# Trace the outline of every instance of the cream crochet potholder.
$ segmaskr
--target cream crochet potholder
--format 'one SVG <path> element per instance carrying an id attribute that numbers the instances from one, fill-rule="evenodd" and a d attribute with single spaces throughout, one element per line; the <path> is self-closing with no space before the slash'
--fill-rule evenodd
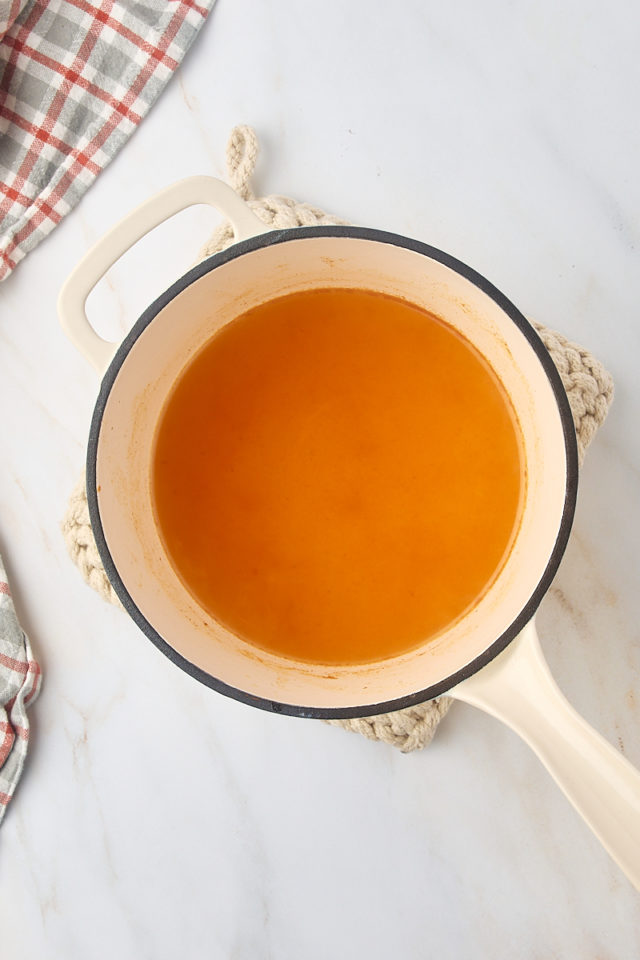
<path id="1" fill-rule="evenodd" d="M 534 324 L 560 374 L 569 399 L 577 434 L 580 463 L 597 429 L 605 419 L 613 397 L 612 377 L 588 351 L 540 324 Z M 240 126 L 233 129 L 227 148 L 228 181 L 259 218 L 273 228 L 343 224 L 347 222 L 310 205 L 282 196 L 255 197 L 250 181 L 258 157 L 258 141 L 251 127 Z M 444 695 L 432 701 L 392 713 L 358 719 L 328 721 L 333 725 L 341 726 L 375 740 L 381 740 L 407 752 L 429 745 L 440 721 L 453 701 Z M 88 584 L 109 602 L 119 605 L 119 601 L 104 571 L 91 529 L 86 494 L 84 475 L 72 493 L 63 524 L 63 532 L 70 555 Z M 199 252 L 199 261 L 229 246 L 234 240 L 231 224 L 222 223 Z"/>

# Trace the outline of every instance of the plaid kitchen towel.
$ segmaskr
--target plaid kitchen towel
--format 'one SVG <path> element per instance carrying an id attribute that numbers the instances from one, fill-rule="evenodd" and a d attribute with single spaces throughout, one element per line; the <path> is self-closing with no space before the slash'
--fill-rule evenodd
<path id="1" fill-rule="evenodd" d="M 0 40 L 3 38 L 8 29 L 16 19 L 21 10 L 27 5 L 28 0 L 0 0 Z"/>
<path id="2" fill-rule="evenodd" d="M 216 0 L 0 0 L 0 280 L 5 279 L 27 252 L 34 248 L 75 204 L 125 142 L 153 104 L 192 43 Z"/>
<path id="3" fill-rule="evenodd" d="M 27 705 L 34 701 L 40 689 L 41 675 L 40 667 L 32 655 L 30 644 L 18 621 L 11 598 L 3 563 L 0 557 L 0 824 L 20 776 L 26 756 L 29 736 L 29 724 L 26 711 Z"/>

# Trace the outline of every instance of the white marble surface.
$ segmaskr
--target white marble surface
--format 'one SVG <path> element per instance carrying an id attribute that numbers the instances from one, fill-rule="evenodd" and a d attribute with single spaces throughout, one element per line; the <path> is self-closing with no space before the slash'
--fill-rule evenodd
<path id="1" fill-rule="evenodd" d="M 0 831 L 0 954 L 4 960 L 112 958 L 303 958 L 592 958 L 634 960 L 640 955 L 640 898 L 605 854 L 528 749 L 500 724 L 463 705 L 454 706 L 429 750 L 408 756 L 317 722 L 270 716 L 216 695 L 171 666 L 125 617 L 85 587 L 66 555 L 58 524 L 79 473 L 97 384 L 91 369 L 63 338 L 54 307 L 60 284 L 92 240 L 152 191 L 191 173 L 223 174 L 225 139 L 235 122 L 253 123 L 264 145 L 256 185 L 260 193 L 285 192 L 348 218 L 424 239 L 478 268 L 525 311 L 592 348 L 614 374 L 618 393 L 611 415 L 587 458 L 571 544 L 538 620 L 543 646 L 561 687 L 590 722 L 640 766 L 639 414 L 640 298 L 640 129 L 637 122 L 640 16 L 636 5 L 573 0 L 560 4 L 492 0 L 439 4 L 411 0 L 398 3 L 220 0 L 193 51 L 149 117 L 72 215 L 0 287 L 0 395 L 3 455 L 0 476 L 0 541 L 22 618 L 45 669 L 44 688 L 32 713 L 34 738 L 26 772 Z M 121 262 L 92 300 L 92 317 L 102 332 L 121 330 L 190 263 L 213 223 L 210 211 L 184 214 Z"/>

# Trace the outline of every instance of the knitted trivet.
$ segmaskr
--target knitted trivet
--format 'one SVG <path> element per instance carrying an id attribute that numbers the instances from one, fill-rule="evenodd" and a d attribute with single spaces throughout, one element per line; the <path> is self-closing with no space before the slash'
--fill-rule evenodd
<path id="1" fill-rule="evenodd" d="M 560 374 L 569 399 L 577 434 L 580 463 L 597 429 L 605 419 L 613 397 L 613 384 L 611 376 L 589 352 L 539 324 L 534 324 Z M 283 196 L 255 198 L 250 182 L 258 154 L 257 138 L 251 128 L 242 125 L 232 131 L 227 150 L 228 180 L 260 219 L 275 228 L 346 223 L 319 209 Z M 375 740 L 381 740 L 407 752 L 424 747 L 430 742 L 438 724 L 453 702 L 447 696 L 390 714 L 357 719 L 328 721 L 334 725 L 341 726 Z M 63 533 L 71 556 L 87 583 L 111 603 L 120 603 L 104 571 L 91 529 L 87 503 L 84 475 L 73 491 L 63 523 Z M 228 247 L 234 240 L 231 224 L 223 222 L 200 251 L 199 260 Z"/>

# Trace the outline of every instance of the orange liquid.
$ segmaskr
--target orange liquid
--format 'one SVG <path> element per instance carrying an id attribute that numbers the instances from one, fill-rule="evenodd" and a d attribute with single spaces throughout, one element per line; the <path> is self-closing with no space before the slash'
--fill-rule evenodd
<path id="1" fill-rule="evenodd" d="M 227 325 L 205 345 L 179 378 L 165 406 L 157 432 L 153 476 L 153 495 L 158 525 L 172 563 L 188 589 L 213 618 L 254 645 L 299 660 L 343 665 L 395 656 L 435 636 L 464 613 L 485 592 L 506 559 L 519 516 L 523 471 L 516 419 L 499 380 L 475 349 L 441 320 L 401 300 L 362 290 L 331 289 L 295 293 L 257 307 Z"/>

